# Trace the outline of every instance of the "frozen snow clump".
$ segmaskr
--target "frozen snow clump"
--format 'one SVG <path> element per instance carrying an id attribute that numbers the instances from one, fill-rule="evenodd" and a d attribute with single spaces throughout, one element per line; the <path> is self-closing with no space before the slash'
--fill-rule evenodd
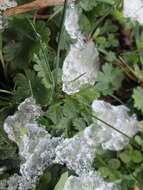
<path id="1" fill-rule="evenodd" d="M 125 17 L 130 18 L 131 18 L 137 21 L 141 24 L 143 24 L 143 0 L 124 0 L 123 9 L 123 13 Z"/>
<path id="2" fill-rule="evenodd" d="M 81 175 L 83 171 L 84 172 L 89 172 L 92 168 L 92 163 L 95 157 L 96 149 L 96 148 L 99 144 L 98 138 L 95 134 L 96 134 L 94 130 L 95 126 L 93 125 L 92 125 L 88 127 L 83 131 L 71 138 L 67 139 L 64 140 L 56 149 L 56 162 L 60 164 L 66 164 L 68 168 L 72 169 L 73 170 L 78 174 Z M 93 135 L 89 137 L 89 134 L 93 134 L 95 135 Z"/>
<path id="3" fill-rule="evenodd" d="M 16 0 L 0 0 L 0 10 L 3 11 L 9 8 L 11 8 L 17 6 L 17 4 Z"/>
<path id="4" fill-rule="evenodd" d="M 110 104 L 103 101 L 98 100 L 94 100 L 92 104 L 93 113 L 102 120 L 116 128 L 118 130 L 125 134 L 124 135 L 109 127 L 109 126 L 98 120 L 95 120 L 95 121 L 98 125 L 97 130 L 96 128 L 96 133 L 101 142 L 103 148 L 105 149 L 114 150 L 118 151 L 123 149 L 125 145 L 127 145 L 129 141 L 129 137 L 133 137 L 138 131 L 137 120 L 135 115 L 129 116 L 128 113 L 129 112 L 128 108 L 122 105 L 116 106 L 114 106 Z M 125 136 L 126 134 L 128 137 Z"/>
<path id="5" fill-rule="evenodd" d="M 112 183 L 107 183 L 101 178 L 97 172 L 91 171 L 88 173 L 83 173 L 78 177 L 74 176 L 70 176 L 67 180 L 64 187 L 64 190 L 117 190 L 116 185 Z"/>
<path id="6" fill-rule="evenodd" d="M 41 109 L 40 107 L 36 105 L 35 100 L 32 98 L 28 98 L 18 106 L 18 110 L 13 116 L 9 116 L 5 121 L 4 124 L 4 129 L 8 135 L 8 137 L 18 145 L 19 149 L 19 153 L 23 158 L 23 165 L 22 163 L 20 167 L 20 171 L 22 178 L 22 182 L 19 182 L 19 190 L 27 190 L 35 187 L 38 179 L 43 173 L 43 172 L 48 166 L 52 164 L 55 157 L 55 149 L 59 142 L 61 142 L 61 138 L 52 138 L 50 134 L 45 130 L 43 126 L 39 125 L 36 120 L 42 113 Z"/>
<path id="7" fill-rule="evenodd" d="M 63 66 L 63 74 L 62 78 L 63 84 L 63 91 L 67 93 L 68 94 L 72 94 L 78 92 L 83 85 L 88 84 L 92 85 L 95 83 L 97 71 L 99 70 L 99 59 L 98 52 L 93 41 L 91 40 L 87 42 L 86 43 L 85 36 L 81 33 L 78 22 L 79 20 L 78 12 L 77 8 L 74 3 L 72 3 L 68 5 L 68 7 L 66 13 L 65 23 L 65 27 L 71 38 L 78 40 L 75 44 L 71 45 L 70 50 L 67 56 L 64 61 Z"/>
<path id="8" fill-rule="evenodd" d="M 2 15 L 2 11 L 3 11 L 9 8 L 17 6 L 17 4 L 16 0 L 0 0 L 0 31 L 2 31 L 7 27 L 7 23 L 6 16 L 4 16 Z"/>

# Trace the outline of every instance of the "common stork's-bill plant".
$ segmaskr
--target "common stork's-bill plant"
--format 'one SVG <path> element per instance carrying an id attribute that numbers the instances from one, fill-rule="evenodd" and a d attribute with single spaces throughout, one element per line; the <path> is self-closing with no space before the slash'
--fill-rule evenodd
<path id="1" fill-rule="evenodd" d="M 143 4 L 142 0 L 101 0 L 76 0 L 71 2 L 65 1 L 63 5 L 34 11 L 35 7 L 31 8 L 31 12 L 6 17 L 4 11 L 13 7 L 26 3 L 26 1 L 0 0 L 0 59 L 1 63 L 0 72 L 0 190 L 130 190 L 143 189 L 143 180 L 143 105 L 142 101 L 143 93 L 143 57 L 142 8 Z M 34 6 L 36 1 L 32 1 Z"/>

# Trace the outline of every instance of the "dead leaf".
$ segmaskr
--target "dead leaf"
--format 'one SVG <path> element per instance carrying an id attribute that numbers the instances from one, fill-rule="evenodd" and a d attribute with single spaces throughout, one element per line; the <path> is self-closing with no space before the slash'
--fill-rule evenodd
<path id="1" fill-rule="evenodd" d="M 58 5 L 62 4 L 66 1 L 64 0 L 35 0 L 35 1 L 21 5 L 17 7 L 13 8 L 10 9 L 5 11 L 4 14 L 5 15 L 13 15 L 26 12 L 34 10 L 41 9 L 47 7 Z M 68 2 L 72 2 L 76 0 L 68 0 Z"/>

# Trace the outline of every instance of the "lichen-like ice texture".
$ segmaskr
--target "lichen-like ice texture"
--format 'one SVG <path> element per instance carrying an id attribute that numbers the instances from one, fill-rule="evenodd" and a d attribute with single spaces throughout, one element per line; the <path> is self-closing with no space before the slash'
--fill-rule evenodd
<path id="1" fill-rule="evenodd" d="M 17 4 L 16 0 L 0 0 L 0 31 L 2 31 L 7 27 L 7 23 L 6 16 L 4 16 L 2 15 L 2 11 L 3 11 L 9 8 L 17 6 Z"/>
<path id="2" fill-rule="evenodd" d="M 95 120 L 95 121 L 98 125 L 97 129 L 95 129 L 97 135 L 101 142 L 103 148 L 105 149 L 114 150 L 118 151 L 123 149 L 125 145 L 127 145 L 129 141 L 129 137 L 133 137 L 138 131 L 137 120 L 135 115 L 133 115 L 130 117 L 128 113 L 129 112 L 128 108 L 122 105 L 116 106 L 114 106 L 110 104 L 103 101 L 98 100 L 94 100 L 92 104 L 93 113 L 97 116 L 102 120 L 111 125 L 118 130 L 125 134 L 124 135 L 113 129 L 104 123 L 98 120 Z M 127 135 L 128 136 L 127 138 L 125 135 Z"/>
<path id="3" fill-rule="evenodd" d="M 23 190 L 34 189 L 40 176 L 42 175 L 44 170 L 50 165 L 52 164 L 55 157 L 55 149 L 57 145 L 61 142 L 61 138 L 52 138 L 50 134 L 45 130 L 43 126 L 39 125 L 36 120 L 42 113 L 41 109 L 40 107 L 36 105 L 35 100 L 32 98 L 27 98 L 24 102 L 19 105 L 18 110 L 13 116 L 10 116 L 5 120 L 4 125 L 4 129 L 8 135 L 8 137 L 18 145 L 19 149 L 19 153 L 23 159 L 23 162 L 20 167 L 20 172 L 23 180 L 16 182 L 19 183 L 19 190 Z"/>
<path id="4" fill-rule="evenodd" d="M 64 140 L 56 149 L 56 162 L 62 164 L 66 164 L 68 168 L 72 169 L 73 170 L 78 174 L 81 175 L 82 172 L 89 172 L 92 168 L 92 163 L 95 157 L 96 147 L 98 144 L 98 142 L 92 143 L 92 144 L 87 142 L 87 138 L 86 136 L 87 132 L 85 131 L 89 130 L 93 130 L 92 129 L 93 126 L 89 126 L 91 127 L 88 127 L 83 131 L 71 138 L 67 139 Z"/>
<path id="5" fill-rule="evenodd" d="M 116 184 L 111 183 L 107 183 L 101 178 L 97 172 L 91 171 L 88 173 L 83 173 L 78 177 L 74 176 L 70 176 L 67 180 L 64 187 L 64 190 L 117 190 L 116 186 L 114 185 Z"/>
<path id="6" fill-rule="evenodd" d="M 0 10 L 2 11 L 7 9 L 13 7 L 17 6 L 17 4 L 16 0 L 0 0 Z"/>
<path id="7" fill-rule="evenodd" d="M 83 85 L 88 84 L 92 85 L 95 83 L 96 77 L 97 72 L 99 68 L 99 59 L 98 52 L 93 41 L 91 40 L 87 42 L 86 43 L 85 37 L 81 32 L 78 23 L 79 19 L 78 12 L 77 8 L 74 3 L 72 3 L 68 5 L 65 21 L 65 27 L 71 38 L 78 40 L 75 44 L 71 45 L 70 50 L 67 56 L 64 61 L 63 66 L 63 74 L 62 78 L 63 84 L 63 91 L 67 93 L 68 94 L 72 94 L 78 92 Z"/>
<path id="8" fill-rule="evenodd" d="M 14 115 L 7 118 L 4 123 L 4 129 L 8 135 L 9 138 L 17 144 L 19 148 L 19 152 L 23 160 L 20 166 L 20 175 L 15 174 L 6 180 L 0 180 L 0 190 L 35 190 L 37 182 L 44 171 L 49 165 L 57 163 L 62 165 L 65 164 L 69 169 L 74 170 L 78 177 L 71 176 L 68 179 L 65 186 L 65 190 L 78 190 L 79 188 L 82 190 L 88 190 L 92 189 L 97 190 L 114 190 L 117 188 L 111 183 L 107 183 L 101 178 L 97 172 L 92 170 L 92 163 L 96 155 L 96 149 L 103 141 L 103 135 L 101 136 L 96 132 L 97 128 L 97 124 L 94 123 L 81 132 L 69 139 L 63 139 L 59 137 L 52 137 L 44 128 L 44 126 L 39 125 L 36 119 L 43 114 L 41 108 L 37 106 L 33 98 L 28 98 L 18 106 L 18 111 Z"/>
<path id="9" fill-rule="evenodd" d="M 125 17 L 130 18 L 131 18 L 137 21 L 141 24 L 143 24 L 143 0 L 124 0 L 123 9 L 123 13 Z"/>

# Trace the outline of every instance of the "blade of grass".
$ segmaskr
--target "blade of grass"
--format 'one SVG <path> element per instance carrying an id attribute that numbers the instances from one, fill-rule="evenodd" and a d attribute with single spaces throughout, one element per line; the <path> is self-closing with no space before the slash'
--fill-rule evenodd
<path id="1" fill-rule="evenodd" d="M 57 82 L 58 72 L 60 60 L 60 56 L 61 46 L 61 41 L 63 33 L 64 26 L 64 22 L 66 14 L 67 4 L 68 4 L 68 0 L 65 0 L 64 2 L 64 6 L 63 11 L 62 18 L 60 26 L 60 30 L 58 40 L 57 56 L 56 61 L 56 70 L 55 81 L 55 85 Z"/>

